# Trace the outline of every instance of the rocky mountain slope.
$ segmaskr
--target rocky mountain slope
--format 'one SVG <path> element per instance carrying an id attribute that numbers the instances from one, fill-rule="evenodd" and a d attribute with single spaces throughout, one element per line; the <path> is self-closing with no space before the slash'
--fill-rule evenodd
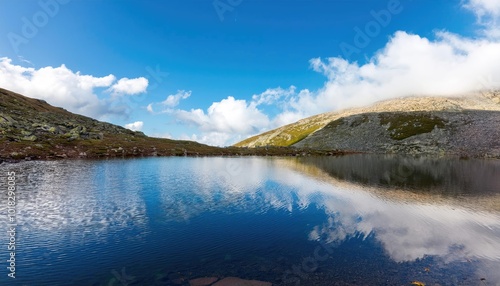
<path id="1" fill-rule="evenodd" d="M 396 99 L 380 102 L 370 107 L 349 109 L 343 111 L 326 113 L 310 117 L 297 122 L 250 138 L 236 144 L 235 146 L 255 147 L 260 146 L 292 146 L 304 148 L 349 150 L 357 152 L 421 154 L 452 154 L 466 156 L 500 158 L 500 92 L 493 91 L 448 98 L 440 97 L 413 97 Z"/>
<path id="2" fill-rule="evenodd" d="M 210 146 L 190 141 L 174 140 L 148 137 L 141 132 L 135 132 L 116 125 L 98 121 L 91 118 L 71 113 L 61 108 L 52 106 L 45 101 L 31 98 L 0 88 L 0 163 L 4 160 L 22 160 L 68 158 L 98 158 L 121 157 L 150 156 L 184 156 L 257 155 L 291 155 L 312 154 L 325 155 L 334 153 L 294 148 L 270 147 L 253 149 L 232 147 L 222 148 Z"/>

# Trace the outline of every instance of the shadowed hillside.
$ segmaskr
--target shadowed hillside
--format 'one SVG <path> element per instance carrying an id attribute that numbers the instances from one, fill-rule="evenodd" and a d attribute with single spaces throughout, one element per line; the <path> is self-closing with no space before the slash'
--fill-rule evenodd
<path id="1" fill-rule="evenodd" d="M 378 103 L 370 107 L 353 109 L 316 115 L 250 138 L 234 145 L 243 147 L 274 146 L 290 146 L 325 150 L 330 149 L 348 150 L 353 152 L 411 154 L 452 155 L 500 158 L 500 92 L 486 92 L 462 97 L 447 98 L 441 97 L 413 97 L 390 100 Z"/>

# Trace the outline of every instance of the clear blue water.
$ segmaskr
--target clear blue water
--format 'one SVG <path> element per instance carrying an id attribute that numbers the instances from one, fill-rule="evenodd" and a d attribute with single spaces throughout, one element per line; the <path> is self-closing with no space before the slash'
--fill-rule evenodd
<path id="1" fill-rule="evenodd" d="M 432 285 L 500 285 L 500 162 L 496 160 L 466 160 L 357 155 L 342 157 L 308 158 L 152 158 L 127 160 L 28 162 L 0 165 L 1 192 L 0 221 L 0 262 L 0 285 L 189 285 L 189 279 L 207 276 L 224 277 L 232 276 L 271 282 L 275 285 L 409 285 L 416 280 Z M 8 253 L 6 175 L 9 170 L 17 173 L 16 279 L 8 278 Z"/>

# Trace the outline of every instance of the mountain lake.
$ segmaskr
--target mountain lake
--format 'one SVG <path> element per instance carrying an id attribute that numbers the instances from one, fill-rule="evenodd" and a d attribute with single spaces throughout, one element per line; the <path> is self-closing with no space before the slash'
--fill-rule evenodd
<path id="1" fill-rule="evenodd" d="M 189 285 L 189 280 L 202 277 L 238 277 L 244 279 L 265 281 L 278 285 L 500 285 L 500 160 L 418 157 L 387 155 L 349 155 L 337 157 L 196 157 L 172 157 L 104 160 L 29 161 L 0 165 L 0 187 L 2 196 L 0 208 L 1 285 Z M 9 277 L 9 216 L 7 192 L 8 172 L 15 172 L 16 187 L 15 224 L 15 279 Z"/>

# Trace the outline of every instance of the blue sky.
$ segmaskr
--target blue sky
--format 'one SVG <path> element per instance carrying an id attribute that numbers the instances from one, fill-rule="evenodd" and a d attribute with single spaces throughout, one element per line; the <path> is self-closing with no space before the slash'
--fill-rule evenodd
<path id="1" fill-rule="evenodd" d="M 249 136 L 317 113 L 368 104 L 378 100 L 407 95 L 446 95 L 468 91 L 482 87 L 498 87 L 498 68 L 490 62 L 500 58 L 498 21 L 500 0 L 288 0 L 184 0 L 180 1 L 98 0 L 27 0 L 23 1 L 0 1 L 0 36 L 0 86 L 33 97 L 41 98 L 72 111 L 120 125 L 142 130 L 148 135 L 178 139 L 189 139 L 216 145 L 228 145 Z M 487 55 L 489 60 L 483 60 L 476 55 Z"/>

